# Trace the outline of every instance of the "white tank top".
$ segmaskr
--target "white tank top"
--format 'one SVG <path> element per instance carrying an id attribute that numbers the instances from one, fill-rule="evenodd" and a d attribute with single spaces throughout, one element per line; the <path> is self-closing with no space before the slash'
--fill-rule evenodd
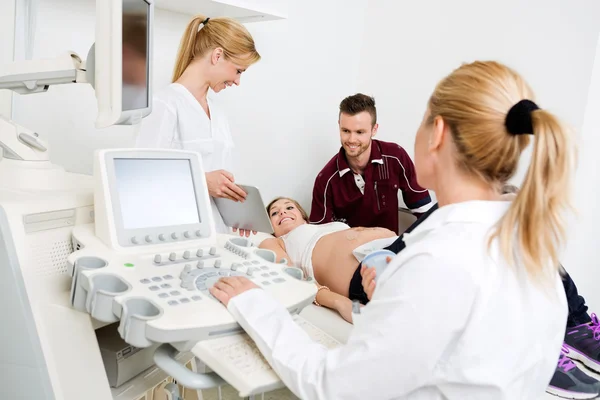
<path id="1" fill-rule="evenodd" d="M 293 265 L 302 268 L 307 276 L 314 277 L 312 265 L 312 254 L 316 244 L 319 239 L 327 234 L 343 230 L 349 229 L 349 225 L 339 222 L 333 222 L 325 224 L 304 224 L 297 227 L 287 234 L 281 237 L 285 245 L 286 252 L 290 257 Z"/>

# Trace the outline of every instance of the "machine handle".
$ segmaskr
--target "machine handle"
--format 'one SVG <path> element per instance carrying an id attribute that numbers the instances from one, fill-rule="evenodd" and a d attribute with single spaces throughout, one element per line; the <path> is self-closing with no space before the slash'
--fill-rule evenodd
<path id="1" fill-rule="evenodd" d="M 213 388 L 227 383 L 220 376 L 213 372 L 209 373 L 196 373 L 190 370 L 174 358 L 178 352 L 174 347 L 169 344 L 163 344 L 157 348 L 154 354 L 154 361 L 156 365 L 183 386 L 190 389 L 200 390 Z"/>

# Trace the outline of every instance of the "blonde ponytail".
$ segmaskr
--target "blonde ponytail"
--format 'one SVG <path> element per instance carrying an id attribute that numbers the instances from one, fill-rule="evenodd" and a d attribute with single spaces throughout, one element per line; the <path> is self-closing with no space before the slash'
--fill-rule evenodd
<path id="1" fill-rule="evenodd" d="M 201 15 L 196 15 L 188 24 L 181 39 L 174 69 L 172 82 L 174 82 L 178 80 L 195 56 L 194 53 L 196 46 L 196 39 L 200 25 L 200 24 L 207 18 Z"/>
<path id="2" fill-rule="evenodd" d="M 558 119 L 547 111 L 535 108 L 525 110 L 531 121 L 526 130 L 514 133 L 507 122 L 509 113 L 517 103 L 532 103 L 533 92 L 517 72 L 502 64 L 489 61 L 462 65 L 438 84 L 429 102 L 430 122 L 439 115 L 449 127 L 456 149 L 457 165 L 466 173 L 494 187 L 500 188 L 514 176 L 521 154 L 533 137 L 534 145 L 531 162 L 522 188 L 492 234 L 489 241 L 499 238 L 501 252 L 509 263 L 523 265 L 530 276 L 541 279 L 548 276 L 554 276 L 559 267 L 558 254 L 565 240 L 565 227 L 564 212 L 569 209 L 570 181 L 575 159 L 575 151 L 569 135 Z M 517 114 L 523 115 L 522 108 Z"/>
<path id="3" fill-rule="evenodd" d="M 565 240 L 565 213 L 570 207 L 570 183 L 575 153 L 568 133 L 555 116 L 544 110 L 535 110 L 531 115 L 533 129 L 534 145 L 531 161 L 523 184 L 511 206 L 500 222 L 494 236 L 499 237 L 503 254 L 509 260 L 513 260 L 517 248 L 520 260 L 531 275 L 539 277 L 546 274 L 548 265 L 555 267 L 550 272 L 555 272 L 559 265 L 559 251 Z"/>
<path id="4" fill-rule="evenodd" d="M 207 19 L 205 15 L 196 15 L 188 24 L 181 39 L 173 74 L 173 82 L 177 81 L 195 58 L 204 56 L 208 52 L 218 47 L 222 48 L 225 58 L 247 67 L 259 61 L 261 57 L 255 47 L 254 41 L 248 30 L 240 23 L 230 18 L 219 17 Z M 208 21 L 201 27 L 204 21 Z"/>

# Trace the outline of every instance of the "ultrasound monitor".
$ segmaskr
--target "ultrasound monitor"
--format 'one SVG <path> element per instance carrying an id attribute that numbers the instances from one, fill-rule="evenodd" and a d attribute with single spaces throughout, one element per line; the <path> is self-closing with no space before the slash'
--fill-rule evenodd
<path id="1" fill-rule="evenodd" d="M 149 41 L 149 23 L 150 5 L 144 0 L 123 0 L 122 30 L 122 111 L 141 110 L 149 107 L 149 93 L 150 63 L 148 59 Z"/>
<path id="2" fill-rule="evenodd" d="M 106 150 L 100 160 L 106 165 L 98 172 L 106 174 L 104 195 L 110 207 L 106 206 L 106 218 L 111 220 L 117 244 L 124 247 L 156 245 L 207 238 L 214 234 L 214 223 L 205 179 L 198 153 L 173 150 Z"/>

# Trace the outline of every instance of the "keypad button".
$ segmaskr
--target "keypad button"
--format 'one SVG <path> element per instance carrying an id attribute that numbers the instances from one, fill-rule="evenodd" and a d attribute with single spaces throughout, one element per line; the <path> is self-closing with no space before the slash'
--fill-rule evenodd
<path id="1" fill-rule="evenodd" d="M 191 299 L 195 301 L 203 300 L 202 299 L 202 297 L 200 296 L 192 296 L 192 298 Z"/>
<path id="2" fill-rule="evenodd" d="M 169 280 L 173 279 L 173 276 L 169 275 L 166 275 L 164 276 L 163 277 L 164 280 Z"/>
<path id="3" fill-rule="evenodd" d="M 152 281 L 157 282 L 162 282 L 162 278 L 158 277 L 154 277 L 153 276 Z"/>
<path id="4" fill-rule="evenodd" d="M 180 292 L 175 290 L 176 291 L 172 291 L 169 293 L 173 296 L 179 296 L 181 293 Z"/>
<path id="5" fill-rule="evenodd" d="M 144 284 L 148 284 L 152 282 L 148 279 L 144 278 L 145 279 L 141 279 L 140 282 L 140 283 Z"/>
<path id="6" fill-rule="evenodd" d="M 182 298 L 178 300 L 182 303 L 189 303 L 190 301 L 190 299 L 186 298 Z"/>
<path id="7" fill-rule="evenodd" d="M 169 305 L 174 306 L 178 305 L 179 303 L 175 300 L 170 300 L 168 303 Z"/>
<path id="8" fill-rule="evenodd" d="M 156 291 L 159 290 L 159 287 L 157 286 L 151 286 L 148 288 L 152 291 Z"/>
<path id="9" fill-rule="evenodd" d="M 169 284 L 163 284 L 162 283 L 161 288 L 166 289 L 171 288 L 171 285 Z"/>
<path id="10" fill-rule="evenodd" d="M 157 296 L 160 298 L 165 298 L 169 297 L 168 293 L 161 293 Z"/>

